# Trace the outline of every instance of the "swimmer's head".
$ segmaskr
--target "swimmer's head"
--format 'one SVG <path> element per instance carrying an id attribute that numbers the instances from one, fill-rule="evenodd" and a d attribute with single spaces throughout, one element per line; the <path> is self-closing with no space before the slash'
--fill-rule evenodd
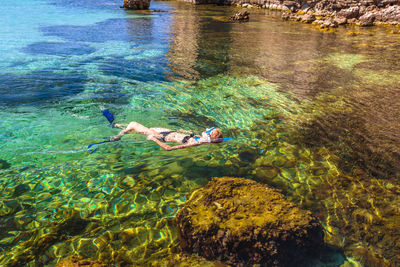
<path id="1" fill-rule="evenodd" d="M 207 138 L 211 139 L 211 142 L 222 142 L 223 135 L 222 135 L 221 131 L 217 128 L 211 127 L 213 128 L 205 129 L 207 130 L 203 132 L 202 135 L 203 138 Z"/>

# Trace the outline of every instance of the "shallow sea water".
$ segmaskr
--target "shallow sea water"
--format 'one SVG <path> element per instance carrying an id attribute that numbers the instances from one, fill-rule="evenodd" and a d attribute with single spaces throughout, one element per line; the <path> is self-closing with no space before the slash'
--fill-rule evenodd
<path id="1" fill-rule="evenodd" d="M 206 184 L 211 177 L 234 176 L 253 179 L 282 190 L 288 199 L 312 211 L 323 223 L 326 241 L 332 248 L 320 259 L 310 259 L 309 266 L 339 265 L 356 266 L 394 266 L 400 264 L 400 103 L 399 34 L 389 34 L 394 29 L 383 27 L 365 29 L 347 26 L 331 32 L 322 32 L 310 25 L 281 21 L 278 13 L 262 10 L 251 10 L 251 22 L 235 24 L 224 21 L 237 9 L 217 6 L 196 6 L 174 2 L 152 2 L 151 9 L 163 12 L 123 11 L 120 1 L 28 0 L 21 3 L 7 2 L 0 8 L 0 117 L 0 266 L 51 266 L 61 259 L 73 254 L 101 260 L 112 265 L 162 265 L 167 257 L 179 252 L 173 218 L 190 191 Z M 86 149 L 88 145 L 119 132 L 109 126 L 99 109 L 101 104 L 114 113 L 118 122 L 137 121 L 147 126 L 192 130 L 199 133 L 209 126 L 221 127 L 225 136 L 232 136 L 233 140 L 225 143 L 167 152 L 138 134 L 125 136 L 121 141 L 99 145 L 94 153 Z"/>

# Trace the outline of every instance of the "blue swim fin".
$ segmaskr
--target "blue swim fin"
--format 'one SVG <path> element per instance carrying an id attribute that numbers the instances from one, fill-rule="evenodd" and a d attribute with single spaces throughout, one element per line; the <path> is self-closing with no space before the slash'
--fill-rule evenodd
<path id="1" fill-rule="evenodd" d="M 113 124 L 114 119 L 115 119 L 113 114 L 108 111 L 110 110 L 106 109 L 103 109 L 102 112 L 103 116 L 105 116 L 107 120 L 108 120 L 110 124 Z"/>
<path id="2" fill-rule="evenodd" d="M 107 140 L 107 141 L 100 142 L 96 143 L 93 143 L 89 145 L 88 144 L 88 148 L 89 150 L 92 146 L 102 144 L 107 142 L 111 142 Z"/>

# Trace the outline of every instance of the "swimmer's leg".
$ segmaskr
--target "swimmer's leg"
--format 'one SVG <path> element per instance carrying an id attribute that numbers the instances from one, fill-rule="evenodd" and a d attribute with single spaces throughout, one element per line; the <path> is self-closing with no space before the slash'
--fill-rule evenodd
<path id="1" fill-rule="evenodd" d="M 140 124 L 141 123 L 134 122 L 130 122 L 126 128 L 127 129 L 122 130 L 118 135 L 110 138 L 111 141 L 115 141 L 120 140 L 123 135 L 133 132 L 135 132 L 143 134 L 147 136 L 151 135 L 157 137 L 161 136 L 160 135 L 159 133 Z"/>
<path id="2" fill-rule="evenodd" d="M 126 129 L 125 128 L 129 125 L 127 124 L 119 124 L 115 123 L 113 126 L 116 128 Z"/>

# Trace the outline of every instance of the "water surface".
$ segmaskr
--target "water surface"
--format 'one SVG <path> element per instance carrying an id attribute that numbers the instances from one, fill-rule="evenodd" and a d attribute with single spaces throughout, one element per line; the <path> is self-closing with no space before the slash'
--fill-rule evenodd
<path id="1" fill-rule="evenodd" d="M 395 265 L 400 263 L 399 213 L 400 137 L 400 71 L 398 67 L 400 35 L 389 34 L 391 29 L 382 27 L 367 29 L 349 27 L 323 33 L 311 25 L 281 21 L 278 13 L 252 9 L 250 23 L 227 23 L 225 18 L 235 12 L 234 8 L 214 6 L 196 6 L 174 2 L 152 2 L 151 9 L 163 12 L 138 12 L 121 10 L 119 1 L 28 0 L 21 3 L 5 2 L 0 11 L 0 104 L 0 230 L 1 265 L 51 265 L 73 253 L 118 265 L 155 263 L 178 251 L 173 218 L 190 191 L 206 184 L 212 176 L 238 176 L 256 180 L 282 190 L 288 199 L 312 211 L 324 225 L 326 241 L 338 252 L 310 261 L 309 265 L 328 264 Z M 168 152 L 138 135 L 125 136 L 120 142 L 101 144 L 93 154 L 86 149 L 88 144 L 101 141 L 100 137 L 115 135 L 119 131 L 111 128 L 98 109 L 101 104 L 114 113 L 118 122 L 138 121 L 146 126 L 189 129 L 199 133 L 209 126 L 221 127 L 225 136 L 232 136 L 234 141 Z"/>

